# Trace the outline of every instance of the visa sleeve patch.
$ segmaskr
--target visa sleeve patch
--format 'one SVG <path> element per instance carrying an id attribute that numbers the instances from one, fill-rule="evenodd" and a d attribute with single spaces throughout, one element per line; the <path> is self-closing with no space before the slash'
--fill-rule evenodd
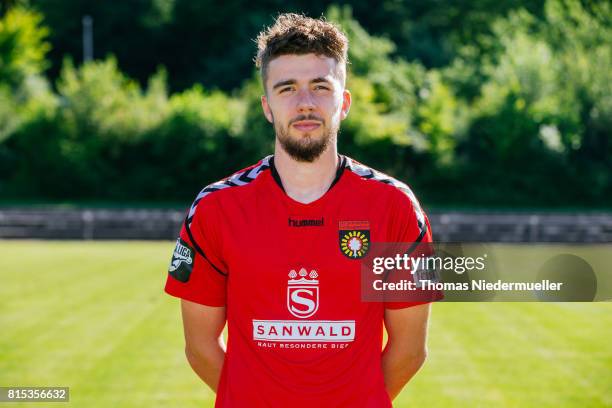
<path id="1" fill-rule="evenodd" d="M 181 282 L 185 283 L 188 282 L 195 262 L 195 252 L 193 248 L 189 246 L 186 242 L 179 237 L 176 242 L 176 244 L 170 264 L 167 272 L 173 277 Z"/>

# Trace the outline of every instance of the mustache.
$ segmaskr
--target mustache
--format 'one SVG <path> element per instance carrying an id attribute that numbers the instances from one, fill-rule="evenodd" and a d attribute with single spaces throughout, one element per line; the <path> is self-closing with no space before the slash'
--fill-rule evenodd
<path id="1" fill-rule="evenodd" d="M 310 120 L 314 121 L 318 121 L 322 123 L 324 123 L 324 122 L 323 118 L 321 118 L 315 115 L 300 115 L 290 120 L 289 125 L 290 125 L 298 121 Z"/>

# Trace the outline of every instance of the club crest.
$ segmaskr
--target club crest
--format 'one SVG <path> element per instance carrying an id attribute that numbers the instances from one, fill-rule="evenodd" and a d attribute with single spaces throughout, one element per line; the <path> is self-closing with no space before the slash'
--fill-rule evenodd
<path id="1" fill-rule="evenodd" d="M 370 245 L 370 228 L 369 221 L 340 221 L 339 226 L 339 247 L 342 254 L 350 259 L 361 259 L 368 253 Z"/>

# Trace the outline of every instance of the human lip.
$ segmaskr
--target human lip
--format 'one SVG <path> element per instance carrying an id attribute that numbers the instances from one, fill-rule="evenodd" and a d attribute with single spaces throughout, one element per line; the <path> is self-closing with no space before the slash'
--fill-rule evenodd
<path id="1" fill-rule="evenodd" d="M 311 131 L 321 126 L 321 123 L 317 121 L 308 120 L 304 120 L 302 121 L 297 121 L 292 124 L 292 126 L 298 130 L 303 131 Z"/>

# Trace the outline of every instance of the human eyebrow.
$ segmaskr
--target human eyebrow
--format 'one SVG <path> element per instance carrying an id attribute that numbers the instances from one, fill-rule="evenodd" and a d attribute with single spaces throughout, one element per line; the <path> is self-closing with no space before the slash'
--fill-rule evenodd
<path id="1" fill-rule="evenodd" d="M 295 80 L 291 79 L 287 80 L 281 81 L 273 85 L 273 89 L 276 89 L 285 86 L 289 85 L 293 85 L 297 82 Z"/>
<path id="2" fill-rule="evenodd" d="M 314 79 L 309 82 L 313 83 L 325 83 L 329 84 L 331 83 L 327 78 L 323 77 L 318 77 Z"/>

